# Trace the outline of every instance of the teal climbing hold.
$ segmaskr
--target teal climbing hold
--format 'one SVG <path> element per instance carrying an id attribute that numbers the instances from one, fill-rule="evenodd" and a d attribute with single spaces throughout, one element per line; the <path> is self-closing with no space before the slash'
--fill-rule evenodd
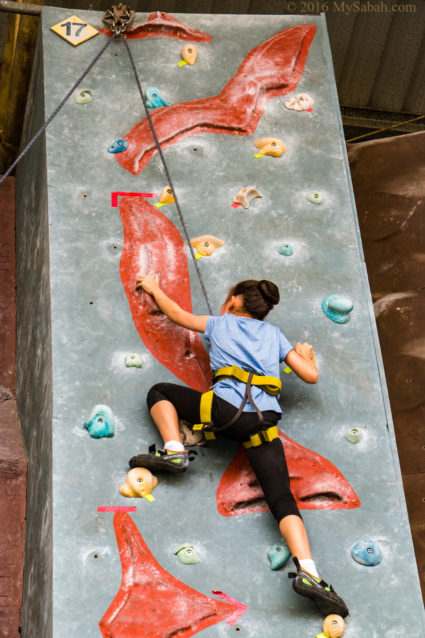
<path id="1" fill-rule="evenodd" d="M 320 192 L 314 191 L 307 194 L 307 199 L 312 203 L 317 204 L 321 204 L 323 201 L 323 196 Z"/>
<path id="2" fill-rule="evenodd" d="M 383 557 L 382 552 L 378 544 L 371 540 L 364 540 L 356 543 L 353 547 L 351 553 L 353 559 L 360 564 L 366 566 L 375 566 L 381 563 Z"/>
<path id="3" fill-rule="evenodd" d="M 327 317 L 336 323 L 343 324 L 347 323 L 350 319 L 350 312 L 354 309 L 354 304 L 351 299 L 336 294 L 332 294 L 324 298 L 321 304 L 322 310 Z"/>
<path id="4" fill-rule="evenodd" d="M 140 355 L 135 353 L 131 353 L 126 356 L 125 363 L 126 367 L 131 367 L 142 368 L 142 361 Z"/>
<path id="5" fill-rule="evenodd" d="M 283 567 L 290 557 L 291 553 L 289 549 L 286 545 L 280 545 L 276 544 L 271 547 L 267 552 L 267 556 L 270 562 L 270 568 L 273 570 L 277 570 Z"/>
<path id="6" fill-rule="evenodd" d="M 278 249 L 279 254 L 286 256 L 290 256 L 293 254 L 293 250 L 291 246 L 288 244 L 282 244 Z"/>
<path id="7" fill-rule="evenodd" d="M 124 151 L 128 148 L 128 142 L 125 140 L 120 138 L 120 139 L 115 140 L 110 146 L 109 145 L 108 152 L 114 154 L 120 153 Z"/>
<path id="8" fill-rule="evenodd" d="M 89 417 L 88 421 L 84 423 L 84 426 L 88 431 L 92 438 L 112 437 L 114 434 L 114 416 L 110 407 L 106 405 L 100 404 L 94 407 Z"/>
<path id="9" fill-rule="evenodd" d="M 184 564 L 196 564 L 200 562 L 199 556 L 197 554 L 192 544 L 188 543 L 183 543 L 174 553 L 176 554 L 180 562 Z"/>
<path id="10" fill-rule="evenodd" d="M 148 108 L 152 109 L 161 107 L 166 106 L 170 106 L 170 104 L 163 99 L 160 94 L 159 90 L 155 87 L 148 87 L 146 90 L 146 104 Z"/>
<path id="11" fill-rule="evenodd" d="M 345 438 L 352 443 L 357 443 L 361 440 L 362 436 L 362 433 L 360 429 L 356 427 L 354 427 L 347 431 L 346 435 L 345 433 Z"/>

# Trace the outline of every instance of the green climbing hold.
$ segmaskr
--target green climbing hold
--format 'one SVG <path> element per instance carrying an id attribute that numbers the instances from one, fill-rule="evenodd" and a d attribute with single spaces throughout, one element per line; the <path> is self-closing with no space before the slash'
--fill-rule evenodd
<path id="1" fill-rule="evenodd" d="M 126 367 L 131 367 L 142 368 L 142 362 L 141 358 L 139 354 L 131 353 L 126 356 L 126 358 L 125 363 Z"/>
<path id="2" fill-rule="evenodd" d="M 314 191 L 307 194 L 307 199 L 312 203 L 317 204 L 321 204 L 323 201 L 323 196 L 320 192 Z"/>
<path id="3" fill-rule="evenodd" d="M 176 554 L 180 562 L 184 564 L 196 564 L 200 562 L 200 560 L 192 544 L 188 543 L 184 543 L 173 553 Z"/>
<path id="4" fill-rule="evenodd" d="M 347 431 L 346 435 L 345 433 L 345 438 L 352 443 L 357 443 L 361 440 L 362 436 L 362 432 L 361 431 L 358 427 L 354 427 Z"/>
<path id="5" fill-rule="evenodd" d="M 76 103 L 79 104 L 86 104 L 92 101 L 92 96 L 91 91 L 86 89 L 87 90 L 83 90 L 76 93 L 74 98 Z"/>

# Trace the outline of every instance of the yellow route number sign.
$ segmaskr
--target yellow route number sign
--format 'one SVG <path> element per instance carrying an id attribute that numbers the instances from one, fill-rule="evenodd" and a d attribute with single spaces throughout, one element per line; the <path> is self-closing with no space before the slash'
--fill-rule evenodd
<path id="1" fill-rule="evenodd" d="M 68 42 L 74 46 L 76 46 L 84 42 L 98 34 L 98 31 L 83 20 L 74 15 L 71 16 L 66 18 L 51 28 L 52 30 Z"/>

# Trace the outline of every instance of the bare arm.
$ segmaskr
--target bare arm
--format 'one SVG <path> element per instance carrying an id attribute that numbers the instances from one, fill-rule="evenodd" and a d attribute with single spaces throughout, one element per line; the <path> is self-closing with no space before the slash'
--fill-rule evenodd
<path id="1" fill-rule="evenodd" d="M 286 362 L 299 377 L 304 381 L 311 384 L 317 383 L 319 375 L 316 364 L 315 354 L 311 345 L 307 343 L 300 344 L 302 343 L 297 342 L 294 349 L 289 352 L 285 360 Z"/>
<path id="2" fill-rule="evenodd" d="M 179 325 L 193 331 L 204 333 L 209 315 L 197 316 L 184 310 L 164 293 L 159 286 L 158 281 L 152 276 L 147 275 L 138 277 L 136 284 L 136 289 L 142 289 L 153 297 L 160 309 L 170 320 Z"/>

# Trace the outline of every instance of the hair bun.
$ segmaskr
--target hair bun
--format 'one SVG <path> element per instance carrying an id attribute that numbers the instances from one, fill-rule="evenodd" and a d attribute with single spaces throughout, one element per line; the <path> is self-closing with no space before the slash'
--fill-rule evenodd
<path id="1" fill-rule="evenodd" d="M 279 290 L 277 286 L 273 282 L 266 280 L 262 280 L 258 282 L 258 287 L 263 297 L 266 301 L 272 305 L 275 305 L 279 303 L 280 297 Z"/>

